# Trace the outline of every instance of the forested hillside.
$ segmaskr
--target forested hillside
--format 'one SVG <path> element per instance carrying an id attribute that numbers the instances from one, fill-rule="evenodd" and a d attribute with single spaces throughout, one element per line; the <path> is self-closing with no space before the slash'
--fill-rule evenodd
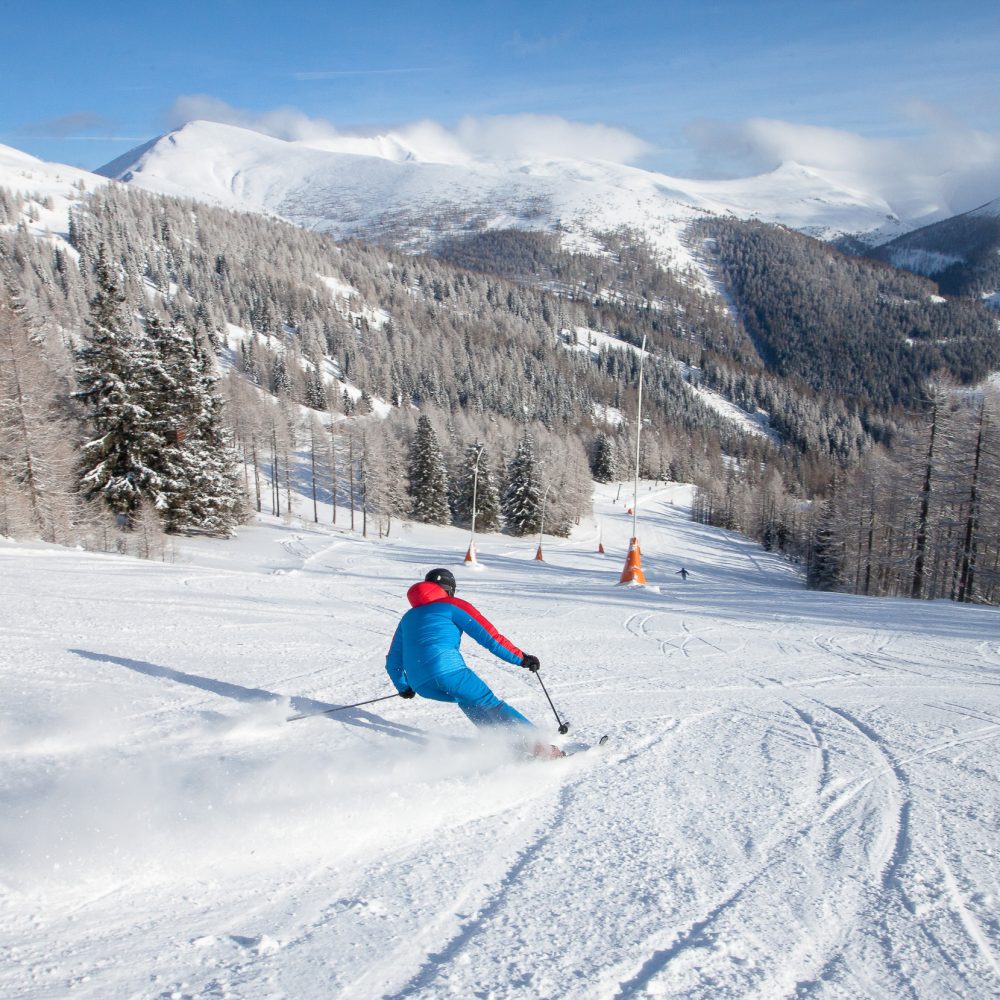
<path id="1" fill-rule="evenodd" d="M 741 531 L 803 564 L 810 586 L 861 593 L 994 601 L 1000 594 L 1000 410 L 994 390 L 958 390 L 998 369 L 998 318 L 974 298 L 944 298 L 932 281 L 884 265 L 851 258 L 818 241 L 777 227 L 715 219 L 691 226 L 689 244 L 715 276 L 727 299 L 701 296 L 697 276 L 666 273 L 634 234 L 602 234 L 607 255 L 566 254 L 554 235 L 487 233 L 444 243 L 438 252 L 469 267 L 526 282 L 565 288 L 588 287 L 603 311 L 603 321 L 628 335 L 628 303 L 665 302 L 641 327 L 665 350 L 690 362 L 688 381 L 716 391 L 749 413 L 767 412 L 770 427 L 780 435 L 787 462 L 728 462 L 723 475 L 698 475 L 697 519 Z"/>
<path id="2" fill-rule="evenodd" d="M 847 257 L 799 234 L 751 223 L 709 221 L 694 227 L 769 371 L 806 382 L 826 399 L 840 397 L 877 445 L 809 494 L 814 501 L 807 517 L 784 499 L 784 486 L 773 476 L 738 475 L 724 483 L 703 483 L 695 507 L 696 518 L 744 531 L 770 547 L 790 552 L 804 563 L 809 586 L 867 594 L 996 601 L 1000 598 L 1000 398 L 986 378 L 1000 367 L 1000 320 L 976 298 L 943 297 L 933 282 L 882 264 Z M 743 405 L 768 405 L 751 379 Z"/>
<path id="3" fill-rule="evenodd" d="M 713 219 L 693 226 L 731 295 L 743 324 L 768 368 L 781 376 L 800 378 L 818 392 L 846 396 L 860 406 L 885 411 L 896 406 L 911 410 L 920 402 L 927 378 L 936 373 L 967 385 L 1000 368 L 1000 342 L 996 316 L 973 299 L 941 297 L 936 284 L 905 271 L 846 256 L 813 239 L 771 226 Z"/>
<path id="4" fill-rule="evenodd" d="M 561 288 L 538 288 L 363 244 L 342 244 L 263 216 L 236 213 L 111 186 L 78 200 L 70 215 L 67 237 L 40 236 L 26 225 L 42 206 L 30 196 L 7 194 L 0 204 L 4 274 L 17 333 L 4 357 L 36 355 L 53 383 L 49 405 L 36 421 L 39 427 L 53 414 L 66 423 L 68 445 L 76 456 L 44 492 L 73 495 L 68 510 L 91 494 L 81 462 L 84 442 L 109 434 L 103 400 L 88 387 L 99 364 L 120 365 L 121 354 L 150 359 L 168 340 L 186 336 L 193 358 L 217 357 L 226 372 L 227 424 L 247 466 L 246 484 L 258 507 L 287 510 L 298 450 L 309 447 L 311 476 L 318 491 L 334 492 L 366 529 L 370 513 L 381 528 L 420 507 L 406 471 L 420 412 L 431 418 L 448 474 L 447 499 L 453 516 L 461 519 L 469 449 L 476 442 L 485 446 L 483 465 L 504 492 L 517 451 L 528 444 L 537 459 L 532 490 L 549 493 L 546 527 L 564 533 L 589 505 L 589 462 L 599 442 L 615 456 L 626 454 L 639 367 L 639 352 L 627 342 L 657 325 L 663 308 L 649 301 L 608 303 L 574 278 Z M 654 350 L 644 365 L 650 432 L 644 436 L 643 471 L 689 479 L 721 470 L 722 453 L 766 455 L 774 449 L 702 403 L 685 381 L 686 365 L 665 350 Z M 190 449 L 187 423 L 167 426 L 151 382 L 139 361 L 120 375 L 134 413 L 144 411 L 129 433 L 169 450 L 154 455 L 120 449 L 116 482 L 97 474 L 112 511 L 134 528 L 142 505 L 164 511 L 171 449 Z M 5 532 L 39 529 L 47 502 L 24 504 L 20 484 L 34 473 L 25 421 L 17 418 L 5 428 Z M 509 510 L 503 519 L 509 530 L 533 531 L 540 519 Z M 102 336 L 106 358 L 87 357 Z M 42 533 L 65 537 L 65 519 Z M 101 303 L 122 299 L 114 318 Z M 601 341 L 591 350 L 588 329 Z"/>
<path id="5" fill-rule="evenodd" d="M 978 210 L 960 215 L 920 229 L 865 252 L 872 258 L 928 276 L 936 282 L 944 294 L 992 299 L 995 308 L 1000 305 L 1000 198 Z"/>
<path id="6" fill-rule="evenodd" d="M 474 462 L 497 513 L 480 524 L 519 533 L 537 531 L 545 502 L 547 530 L 564 534 L 588 507 L 591 478 L 625 478 L 634 428 L 640 342 L 647 340 L 641 474 L 699 483 L 698 516 L 738 528 L 811 565 L 817 547 L 818 501 L 844 489 L 876 445 L 891 446 L 925 404 L 924 385 L 931 373 L 968 383 L 999 367 L 995 316 L 974 303 L 942 299 L 929 282 L 882 266 L 846 258 L 821 243 L 772 227 L 715 220 L 694 227 L 688 239 L 707 270 L 674 273 L 632 231 L 596 234 L 592 250 L 566 250 L 559 233 L 485 232 L 442 241 L 433 255 L 415 256 L 360 242 L 341 243 L 261 215 L 239 213 L 111 185 L 76 199 L 65 236 L 41 234 L 29 224 L 44 206 L 29 194 L 3 193 L 0 202 L 0 253 L 9 297 L 3 365 L 46 387 L 37 413 L 20 406 L 20 384 L 5 378 L 0 532 L 70 537 L 72 524 L 95 526 L 95 498 L 130 528 L 228 531 L 238 518 L 216 465 L 216 502 L 193 513 L 201 469 L 229 454 L 255 507 L 281 514 L 292 503 L 294 477 L 310 481 L 315 496 L 336 497 L 360 530 L 390 530 L 394 518 L 468 521 Z M 135 437 L 152 443 L 149 453 L 121 448 L 111 460 L 106 387 L 94 388 L 103 351 L 127 345 L 134 364 L 120 373 Z M 173 381 L 185 385 L 187 414 L 170 411 L 162 392 Z M 42 429 L 61 426 L 58 448 Z M 527 476 L 529 489 L 511 488 L 514 475 Z M 504 497 L 530 497 L 516 510 Z M 39 510 L 63 512 L 48 521 Z"/>

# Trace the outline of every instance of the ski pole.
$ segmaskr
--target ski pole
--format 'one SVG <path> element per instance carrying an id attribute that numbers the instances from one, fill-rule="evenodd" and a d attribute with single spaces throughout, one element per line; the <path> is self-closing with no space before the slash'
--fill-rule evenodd
<path id="1" fill-rule="evenodd" d="M 569 727 L 568 723 L 562 721 L 546 689 L 539 672 L 537 670 L 532 672 L 534 672 L 540 683 L 547 699 L 558 723 L 558 732 L 561 734 L 567 734 Z"/>
<path id="2" fill-rule="evenodd" d="M 393 698 L 400 697 L 400 693 L 396 693 L 372 699 L 349 705 L 345 705 L 325 710 L 295 715 L 287 718 L 286 721 L 295 721 L 311 717 L 334 713 L 375 703 Z"/>

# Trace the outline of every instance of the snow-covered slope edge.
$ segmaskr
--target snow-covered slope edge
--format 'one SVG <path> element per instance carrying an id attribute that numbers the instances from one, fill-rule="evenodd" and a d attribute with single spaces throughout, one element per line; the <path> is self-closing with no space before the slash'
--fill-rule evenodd
<path id="1" fill-rule="evenodd" d="M 0 145 L 0 186 L 14 193 L 31 199 L 32 203 L 23 221 L 35 235 L 64 234 L 68 231 L 69 207 L 80 198 L 81 192 L 90 191 L 108 183 L 107 179 L 96 174 L 67 165 L 45 162 L 11 147 Z"/>

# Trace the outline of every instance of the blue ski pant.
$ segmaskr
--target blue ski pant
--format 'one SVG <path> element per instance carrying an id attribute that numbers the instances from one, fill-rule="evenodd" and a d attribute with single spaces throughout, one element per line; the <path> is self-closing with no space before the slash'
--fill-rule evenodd
<path id="1" fill-rule="evenodd" d="M 432 700 L 455 703 L 473 724 L 479 727 L 531 725 L 529 720 L 496 696 L 474 672 L 467 667 L 432 676 L 415 688 L 417 695 Z"/>

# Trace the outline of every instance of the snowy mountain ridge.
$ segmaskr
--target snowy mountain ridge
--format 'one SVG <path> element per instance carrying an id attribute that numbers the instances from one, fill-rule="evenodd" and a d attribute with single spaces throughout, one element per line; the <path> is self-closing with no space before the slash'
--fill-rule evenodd
<path id="1" fill-rule="evenodd" d="M 786 163 L 770 173 L 739 180 L 685 180 L 609 161 L 562 158 L 531 159 L 476 156 L 445 140 L 414 141 L 413 136 L 342 137 L 289 141 L 230 125 L 196 120 L 105 165 L 98 173 L 159 193 L 186 196 L 234 208 L 270 212 L 297 224 L 341 236 L 380 236 L 404 245 L 425 245 L 437 235 L 497 228 L 556 229 L 581 237 L 625 227 L 642 232 L 665 257 L 683 265 L 691 263 L 679 237 L 685 224 L 704 215 L 729 215 L 785 225 L 827 240 L 847 234 L 879 243 L 926 222 L 926 213 L 950 214 L 942 206 L 920 205 L 921 218 L 902 219 L 884 199 L 860 189 L 848 179 L 796 163 Z"/>

